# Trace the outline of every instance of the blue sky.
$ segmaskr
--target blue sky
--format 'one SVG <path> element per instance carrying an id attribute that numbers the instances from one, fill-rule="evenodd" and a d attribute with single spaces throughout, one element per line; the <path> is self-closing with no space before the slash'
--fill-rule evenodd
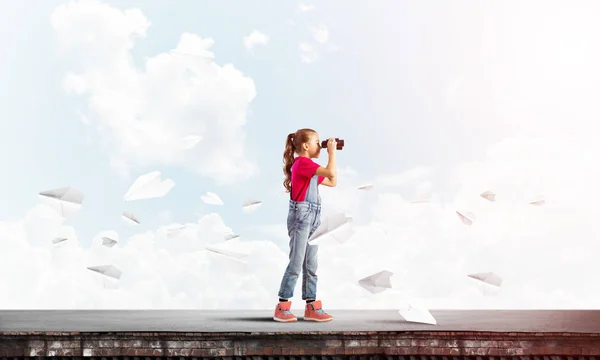
<path id="1" fill-rule="evenodd" d="M 37 201 L 37 191 L 64 186 L 74 186 L 86 194 L 85 209 L 74 222 L 83 241 L 99 231 L 110 227 L 125 231 L 118 216 L 126 208 L 135 212 L 145 225 L 152 225 L 157 213 L 169 209 L 175 221 L 191 221 L 203 208 L 199 200 L 200 193 L 212 190 L 220 194 L 226 203 L 237 205 L 225 207 L 220 213 L 242 231 L 248 223 L 237 206 L 247 196 L 263 199 L 281 178 L 281 156 L 285 135 L 301 127 L 314 127 L 324 136 L 344 137 L 349 144 L 339 156 L 339 167 L 351 166 L 366 178 L 377 172 L 394 173 L 416 165 L 442 160 L 439 154 L 426 151 L 426 143 L 413 143 L 414 135 L 421 133 L 426 142 L 437 134 L 425 118 L 426 104 L 408 110 L 401 106 L 414 101 L 410 69 L 398 70 L 390 60 L 383 63 L 403 85 L 393 85 L 394 100 L 383 94 L 390 86 L 381 86 L 381 72 L 370 70 L 371 58 L 386 51 L 387 46 L 392 45 L 397 49 L 385 54 L 399 60 L 418 46 L 409 34 L 389 33 L 384 29 L 371 29 L 379 39 L 371 44 L 359 28 L 374 25 L 365 23 L 364 13 L 346 9 L 343 13 L 332 3 L 327 7 L 320 5 L 317 11 L 300 13 L 296 3 L 275 4 L 262 2 L 232 5 L 224 2 L 208 4 L 181 2 L 166 11 L 164 2 L 104 2 L 119 9 L 139 8 L 151 23 L 145 38 L 137 40 L 132 51 L 134 63 L 141 67 L 145 58 L 174 48 L 182 32 L 190 32 L 214 39 L 213 50 L 218 64 L 230 63 L 254 81 L 257 97 L 250 103 L 246 126 L 247 153 L 260 168 L 260 173 L 252 180 L 221 188 L 209 179 L 196 176 L 176 167 L 159 169 L 178 183 L 168 197 L 123 205 L 121 198 L 133 179 L 121 179 L 111 168 L 107 149 L 99 144 L 94 127 L 85 127 L 78 119 L 81 113 L 90 117 L 85 98 L 66 95 L 60 84 L 69 64 L 69 60 L 59 56 L 49 14 L 62 2 L 48 2 L 34 9 L 11 5 L 5 15 L 24 29 L 15 36 L 3 39 L 18 50 L 9 52 L 4 62 L 12 65 L 3 68 L 3 75 L 12 86 L 4 99 L 12 121 L 4 123 L 3 155 L 9 157 L 16 175 L 6 179 L 3 196 L 2 217 L 18 217 Z M 331 42 L 343 50 L 330 52 L 325 45 L 319 60 L 311 64 L 301 63 L 297 43 L 305 42 L 317 45 L 305 27 L 326 23 L 331 34 Z M 270 46 L 254 48 L 251 55 L 244 47 L 241 38 L 257 28 L 270 37 Z M 266 202 L 259 216 L 285 218 L 280 206 L 271 206 Z M 375 108 L 388 107 L 393 103 L 400 105 L 390 114 L 382 114 Z M 367 9 L 374 16 L 388 17 L 382 9 Z M 132 172 L 135 176 L 154 170 L 152 165 Z M 398 5 L 395 19 L 401 21 L 403 7 Z M 391 122 L 398 137 L 387 131 Z M 291 27 L 290 18 L 298 24 Z"/>
<path id="2" fill-rule="evenodd" d="M 255 264 L 273 264 L 255 274 L 246 274 L 254 289 L 223 288 L 220 293 L 247 291 L 248 306 L 268 307 L 285 263 L 288 242 L 284 229 L 287 207 L 282 185 L 282 154 L 287 134 L 305 126 L 316 129 L 322 137 L 343 137 L 347 144 L 337 157 L 341 175 L 337 189 L 322 189 L 326 212 L 346 211 L 353 214 L 357 235 L 341 248 L 323 246 L 324 284 L 333 279 L 333 272 L 348 281 L 325 292 L 337 307 L 385 307 L 396 302 L 391 296 L 373 300 L 354 286 L 358 277 L 379 270 L 380 263 L 396 269 L 397 283 L 415 297 L 428 298 L 432 306 L 572 307 L 594 304 L 600 291 L 569 283 L 574 273 L 552 273 L 563 280 L 556 282 L 539 274 L 551 270 L 543 263 L 557 254 L 573 254 L 565 264 L 582 264 L 580 251 L 565 245 L 567 239 L 578 238 L 582 246 L 590 246 L 599 233 L 591 226 L 597 194 L 588 190 L 600 178 L 594 162 L 600 152 L 595 142 L 600 53 L 596 45 L 600 7 L 590 0 L 568 7 L 559 1 L 453 2 L 389 1 L 375 5 L 356 1 L 306 2 L 315 9 L 302 12 L 297 2 L 102 1 L 40 1 L 33 9 L 15 1 L 0 3 L 1 91 L 0 158 L 5 170 L 0 189 L 0 223 L 21 232 L 0 234 L 33 247 L 20 255 L 30 258 L 38 245 L 54 257 L 48 245 L 29 238 L 32 226 L 51 240 L 55 233 L 34 222 L 45 213 L 38 206 L 38 192 L 71 185 L 86 194 L 81 213 L 61 225 L 72 226 L 79 241 L 71 250 L 82 258 L 71 265 L 81 269 L 105 255 L 129 268 L 122 296 L 134 306 L 153 281 L 177 289 L 155 295 L 158 300 L 140 306 L 193 307 L 234 306 L 221 298 L 195 297 L 194 289 L 182 296 L 173 280 L 187 281 L 189 274 L 180 269 L 167 280 L 158 273 L 147 274 L 148 263 L 127 264 L 129 254 L 148 250 L 148 259 L 161 253 L 144 247 L 159 242 L 159 229 L 172 223 L 195 223 L 198 233 L 210 238 L 223 225 L 242 235 L 238 248 L 254 247 Z M 494 268 L 508 279 L 505 298 L 473 300 L 468 286 L 436 275 L 452 267 L 447 277 Z M 123 203 L 123 195 L 138 176 L 157 170 L 177 184 L 165 197 Z M 205 130 L 202 141 L 182 159 L 166 147 L 177 145 L 167 134 L 191 135 Z M 179 45 L 193 51 L 211 51 L 215 59 L 202 65 L 167 54 Z M 101 231 L 118 232 L 121 241 L 112 255 L 94 247 Z M 246 49 L 243 39 L 255 30 L 269 37 L 268 43 Z M 476 225 L 465 227 L 454 212 L 460 209 L 477 213 Z M 208 191 L 219 194 L 225 206 L 205 205 L 199 197 Z M 264 201 L 256 213 L 244 214 L 240 204 L 249 199 Z M 130 227 L 119 218 L 124 210 L 133 211 L 142 224 Z M 301 43 L 312 46 L 318 55 L 310 62 L 302 61 Z M 485 190 L 497 191 L 500 200 L 492 206 L 478 195 Z M 89 305 L 90 288 L 66 306 Z M 527 255 L 553 244 L 533 267 Z M 532 207 L 528 202 L 539 194 L 549 198 L 545 207 Z M 66 86 L 70 78 L 88 86 L 79 94 Z M 425 194 L 431 195 L 431 203 L 417 208 L 410 202 Z M 109 294 L 93 306 L 121 306 Z M 206 241 L 200 235 L 185 239 L 192 250 Z M 520 263 L 528 272 L 527 282 L 510 265 Z M 200 257 L 197 264 L 218 270 L 222 266 Z M 367 181 L 375 185 L 370 193 L 355 189 Z M 198 288 L 216 289 L 223 284 L 197 282 Z M 189 255 L 178 255 L 164 262 L 184 263 Z M 215 42 L 206 50 L 195 36 Z M 357 303 L 343 302 L 353 290 Z M 516 295 L 525 289 L 532 294 L 524 300 Z M 13 300 L 0 298 L 0 305 L 10 307 Z M 255 170 L 252 176 L 241 176 L 243 168 Z M 324 152 L 319 162 L 325 166 L 328 157 Z M 327 29 L 318 37 L 311 29 Z"/>

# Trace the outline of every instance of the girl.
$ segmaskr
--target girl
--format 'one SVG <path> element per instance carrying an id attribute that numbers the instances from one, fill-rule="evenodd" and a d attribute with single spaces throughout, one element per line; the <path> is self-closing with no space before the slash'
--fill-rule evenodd
<path id="1" fill-rule="evenodd" d="M 321 201 L 318 190 L 319 184 L 331 187 L 337 186 L 337 173 L 335 161 L 336 145 L 335 139 L 329 138 L 327 145 L 329 159 L 326 167 L 321 167 L 311 159 L 320 157 L 321 144 L 317 133 L 311 129 L 302 129 L 288 135 L 283 158 L 285 178 L 284 184 L 286 191 L 290 192 L 289 211 L 287 221 L 288 233 L 290 237 L 290 246 L 289 263 L 284 273 L 279 292 L 279 302 L 275 309 L 274 320 L 281 322 L 294 322 L 298 319 L 290 312 L 291 304 L 289 299 L 293 297 L 293 292 L 301 270 L 303 274 L 302 283 L 302 299 L 306 301 L 304 320 L 324 322 L 333 320 L 332 316 L 323 312 L 321 301 L 316 299 L 317 277 L 317 254 L 318 246 L 308 244 L 308 240 L 321 223 Z M 298 155 L 295 159 L 294 152 Z"/>

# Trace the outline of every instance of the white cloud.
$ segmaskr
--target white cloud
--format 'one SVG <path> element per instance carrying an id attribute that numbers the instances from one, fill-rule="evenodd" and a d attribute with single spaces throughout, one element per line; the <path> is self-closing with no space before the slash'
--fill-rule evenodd
<path id="1" fill-rule="evenodd" d="M 310 33 L 314 40 L 321 44 L 326 44 L 329 38 L 329 33 L 328 28 L 324 25 L 320 24 L 322 25 L 308 27 L 308 29 Z"/>
<path id="2" fill-rule="evenodd" d="M 299 45 L 299 49 L 302 62 L 306 63 L 310 63 L 314 62 L 319 58 L 319 54 L 317 49 L 312 45 L 306 43 L 302 43 Z"/>
<path id="3" fill-rule="evenodd" d="M 163 165 L 179 165 L 186 166 L 221 183 L 228 183 L 249 178 L 258 171 L 258 167 L 246 158 L 243 129 L 249 104 L 256 95 L 254 82 L 230 64 L 220 65 L 214 61 L 214 55 L 210 50 L 214 40 L 187 33 L 182 34 L 173 52 L 162 53 L 146 58 L 141 68 L 135 65 L 131 51 L 137 39 L 145 37 L 150 23 L 138 9 L 122 11 L 95 0 L 87 0 L 58 6 L 52 14 L 51 20 L 59 41 L 60 48 L 74 70 L 66 73 L 64 85 L 67 90 L 88 97 L 90 110 L 95 113 L 107 142 L 112 146 L 111 162 L 118 165 L 117 169 L 124 175 L 130 172 L 127 168 Z M 193 151 L 181 150 L 181 139 L 190 135 L 199 136 L 203 138 Z M 210 152 L 210 158 L 203 155 Z"/>
<path id="4" fill-rule="evenodd" d="M 320 270 L 319 294 L 329 308 L 397 308 L 411 298 L 431 308 L 597 308 L 600 297 L 600 287 L 580 274 L 593 273 L 600 232 L 593 223 L 600 194 L 590 191 L 600 179 L 600 174 L 591 155 L 599 152 L 589 143 L 547 138 L 510 138 L 492 146 L 481 161 L 457 166 L 453 180 L 462 185 L 450 203 L 413 204 L 398 193 L 382 191 L 376 186 L 373 191 L 377 199 L 371 210 L 371 220 L 366 226 L 355 226 L 357 232 L 348 243 L 340 246 L 320 246 Z M 385 269 L 393 272 L 392 289 L 372 297 L 354 282 L 359 279 Z M 491 271 L 503 277 L 504 281 L 498 294 L 492 297 L 483 295 L 479 288 L 468 278 L 466 274 Z M 432 189 L 430 178 L 435 172 L 429 167 L 418 167 L 391 181 L 389 185 L 415 183 L 420 190 Z M 467 208 L 478 216 L 471 227 L 464 225 L 454 212 L 461 208 Z M 488 188 L 493 188 L 498 197 L 493 204 L 478 195 Z M 540 207 L 530 205 L 529 200 L 541 192 L 548 202 Z M 340 189 L 340 198 L 357 197 L 358 189 Z M 324 207 L 334 207 L 336 200 L 324 198 Z M 280 236 L 283 229 L 271 228 Z M 368 206 L 364 201 L 359 201 L 358 207 Z"/>
<path id="5" fill-rule="evenodd" d="M 306 5 L 308 4 L 299 3 L 298 8 L 299 11 L 302 12 L 306 12 L 311 11 L 316 9 L 314 5 L 310 4 Z"/>
<path id="6" fill-rule="evenodd" d="M 324 242 L 319 249 L 319 295 L 327 308 L 401 308 L 410 299 L 431 308 L 596 308 L 600 298 L 600 285 L 581 274 L 594 273 L 600 232 L 595 225 L 600 194 L 593 191 L 600 177 L 593 154 L 599 153 L 593 144 L 549 138 L 511 138 L 492 146 L 480 162 L 465 164 L 456 168 L 453 179 L 462 185 L 450 203 L 412 204 L 397 193 L 372 189 L 375 200 L 367 225 L 355 225 L 356 234 L 346 243 Z M 276 302 L 276 295 L 287 260 L 287 249 L 280 249 L 270 241 L 232 239 L 226 245 L 238 252 L 250 254 L 245 265 L 203 251 L 204 246 L 225 243 L 224 236 L 233 232 L 216 213 L 203 216 L 196 223 L 174 224 L 122 239 L 112 248 L 102 247 L 100 238 L 112 232 L 101 232 L 95 236 L 89 249 L 79 245 L 74 229 L 65 226 L 51 208 L 38 204 L 20 222 L 0 223 L 0 240 L 6 246 L 0 254 L 0 272 L 7 274 L 0 297 L 0 308 L 253 308 L 272 309 Z M 358 285 L 357 280 L 383 270 L 393 271 L 392 289 L 373 296 Z M 497 296 L 485 297 L 466 275 L 480 272 L 494 272 L 504 279 Z M 99 276 L 85 267 L 112 264 L 124 271 L 117 289 L 105 289 Z M 354 198 L 358 207 L 367 206 L 363 193 L 355 188 L 353 170 L 346 167 L 339 172 L 348 178 L 336 189 L 341 197 Z M 454 211 L 464 207 L 478 216 L 471 226 L 463 225 Z M 282 223 L 261 228 L 287 241 Z M 530 197 L 543 193 L 548 202 L 540 207 L 529 204 Z M 493 188 L 497 196 L 493 203 L 480 197 L 481 190 Z M 324 207 L 333 212 L 336 200 L 329 193 L 324 193 Z M 166 229 L 183 225 L 188 229 L 168 238 Z M 66 236 L 70 239 L 55 246 L 51 242 L 56 236 Z M 10 271 L 26 261 L 31 264 L 18 272 Z M 416 178 L 426 185 L 430 172 Z M 294 309 L 302 309 L 303 303 L 294 297 Z"/>
<path id="7" fill-rule="evenodd" d="M 262 304 L 270 306 L 276 298 L 278 275 L 271 274 L 273 267 L 280 268 L 285 267 L 286 256 L 272 244 L 264 241 L 244 242 L 229 240 L 226 245 L 235 247 L 239 252 L 250 252 L 247 265 L 251 268 L 259 267 L 258 271 L 249 273 L 245 267 L 229 262 L 225 259 L 212 256 L 203 250 L 205 246 L 224 242 L 223 235 L 231 231 L 216 214 L 204 216 L 197 223 L 187 224 L 190 229 L 178 237 L 166 237 L 166 227 L 133 236 L 110 248 L 101 245 L 103 236 L 118 237 L 114 231 L 102 231 L 95 236 L 90 247 L 84 249 L 73 236 L 58 245 L 52 245 L 51 240 L 58 234 L 65 235 L 61 221 L 58 217 L 49 217 L 54 210 L 44 205 L 38 205 L 28 213 L 24 220 L 13 223 L 0 223 L 0 237 L 11 246 L 0 253 L 0 270 L 4 275 L 6 289 L 19 290 L 19 297 L 0 295 L 0 308 L 200 308 L 204 307 L 227 308 L 252 308 Z M 85 269 L 90 266 L 113 264 L 123 272 L 117 290 L 104 288 L 101 275 Z M 25 261 L 33 263 L 18 272 L 10 271 Z M 207 295 L 214 291 L 213 298 Z M 221 274 L 218 278 L 210 274 Z"/>
<path id="8" fill-rule="evenodd" d="M 266 46 L 267 45 L 269 41 L 269 37 L 266 35 L 256 30 L 254 30 L 250 35 L 243 37 L 243 41 L 245 48 L 249 50 L 253 48 L 254 46 L 258 45 L 262 45 Z"/>

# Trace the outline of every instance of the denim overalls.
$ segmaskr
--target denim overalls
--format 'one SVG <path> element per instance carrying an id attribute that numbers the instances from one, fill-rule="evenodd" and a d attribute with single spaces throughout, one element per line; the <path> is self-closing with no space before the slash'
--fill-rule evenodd
<path id="1" fill-rule="evenodd" d="M 317 255 L 318 245 L 312 245 L 308 244 L 308 240 L 317 229 L 321 223 L 320 217 L 321 213 L 321 199 L 318 190 L 318 175 L 313 175 L 310 181 L 305 200 L 300 202 L 289 199 L 289 211 L 287 221 L 288 233 L 290 237 L 290 246 L 289 263 L 285 271 L 281 284 L 278 296 L 284 299 L 291 299 L 301 270 L 303 271 L 302 292 L 302 299 L 316 299 L 317 281 Z"/>

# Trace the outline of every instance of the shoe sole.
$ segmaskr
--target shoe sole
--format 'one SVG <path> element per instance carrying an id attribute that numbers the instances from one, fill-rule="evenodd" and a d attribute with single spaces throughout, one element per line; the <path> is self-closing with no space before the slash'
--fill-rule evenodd
<path id="1" fill-rule="evenodd" d="M 289 320 L 283 319 L 279 319 L 281 318 L 274 317 L 273 319 L 278 322 L 285 322 L 283 323 L 292 322 L 297 322 L 297 318 L 287 319 Z"/>
<path id="2" fill-rule="evenodd" d="M 324 322 L 328 322 L 333 320 L 333 318 L 322 319 L 310 318 L 306 318 L 305 316 L 304 320 L 307 321 Z"/>

